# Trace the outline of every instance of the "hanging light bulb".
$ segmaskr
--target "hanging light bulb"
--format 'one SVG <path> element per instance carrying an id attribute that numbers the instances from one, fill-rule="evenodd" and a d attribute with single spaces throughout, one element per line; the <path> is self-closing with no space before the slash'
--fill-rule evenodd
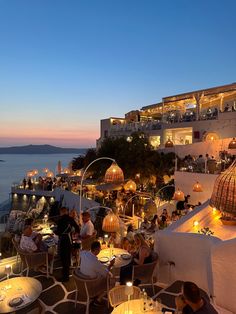
<path id="1" fill-rule="evenodd" d="M 200 183 L 197 181 L 193 186 L 193 192 L 203 192 L 203 189 Z"/>

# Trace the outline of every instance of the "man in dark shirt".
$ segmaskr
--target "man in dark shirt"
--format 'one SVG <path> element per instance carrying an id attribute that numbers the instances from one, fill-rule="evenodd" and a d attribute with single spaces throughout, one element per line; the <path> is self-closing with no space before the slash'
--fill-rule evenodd
<path id="1" fill-rule="evenodd" d="M 180 299 L 176 302 L 177 308 L 177 310 L 182 310 L 182 314 L 195 314 L 193 313 L 202 314 L 218 314 L 218 313 L 210 303 L 207 299 L 201 296 L 201 292 L 199 288 L 195 283 L 191 282 L 184 282 L 182 289 L 183 295 L 178 298 Z"/>
<path id="2" fill-rule="evenodd" d="M 67 208 L 63 207 L 60 210 L 60 216 L 61 216 L 58 221 L 57 229 L 55 233 L 59 236 L 59 252 L 62 265 L 62 277 L 61 282 L 65 282 L 69 280 L 69 271 L 71 260 L 71 251 L 72 247 L 71 232 L 74 231 L 80 233 L 80 229 L 72 217 L 69 216 L 69 212 Z"/>

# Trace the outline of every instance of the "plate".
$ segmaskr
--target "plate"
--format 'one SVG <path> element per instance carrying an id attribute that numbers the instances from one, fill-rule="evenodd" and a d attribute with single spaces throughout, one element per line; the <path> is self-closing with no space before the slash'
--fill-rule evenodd
<path id="1" fill-rule="evenodd" d="M 131 259 L 131 255 L 129 254 L 122 254 L 121 256 L 124 260 L 128 260 Z"/>
<path id="2" fill-rule="evenodd" d="M 101 261 L 99 262 L 106 263 L 110 260 L 109 259 L 108 257 L 101 257 L 99 260 Z"/>
<path id="3" fill-rule="evenodd" d="M 23 302 L 23 298 L 21 297 L 16 297 L 12 299 L 9 301 L 9 306 L 14 307 L 21 305 Z"/>

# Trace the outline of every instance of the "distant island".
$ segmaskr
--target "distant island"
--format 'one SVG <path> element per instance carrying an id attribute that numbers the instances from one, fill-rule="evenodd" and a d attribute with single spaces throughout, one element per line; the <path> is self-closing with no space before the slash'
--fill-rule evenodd
<path id="1" fill-rule="evenodd" d="M 85 154 L 87 150 L 86 148 L 63 148 L 49 145 L 45 144 L 46 145 L 28 145 L 24 146 L 4 147 L 0 147 L 0 154 L 63 154 L 70 153 L 81 154 Z"/>

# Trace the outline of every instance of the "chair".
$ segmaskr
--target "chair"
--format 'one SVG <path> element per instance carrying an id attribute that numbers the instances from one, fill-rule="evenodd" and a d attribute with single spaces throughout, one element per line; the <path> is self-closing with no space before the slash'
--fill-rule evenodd
<path id="1" fill-rule="evenodd" d="M 86 314 L 89 314 L 89 308 L 91 300 L 93 299 L 101 293 L 106 292 L 107 292 L 108 288 L 108 277 L 104 279 L 104 283 L 106 280 L 106 288 L 102 287 L 101 282 L 101 278 L 88 278 L 90 277 L 83 275 L 78 269 L 74 271 L 72 276 L 74 280 L 76 288 L 75 303 L 75 308 L 77 304 L 78 303 L 86 305 Z"/>
<path id="2" fill-rule="evenodd" d="M 47 279 L 49 277 L 48 252 L 34 252 L 30 253 L 23 251 L 20 247 L 18 242 L 13 238 L 12 241 L 15 248 L 17 252 L 21 259 L 21 273 L 26 270 L 26 276 L 28 277 L 30 268 L 31 269 L 33 269 L 38 266 L 42 266 L 42 265 L 46 264 L 47 275 Z M 52 272 L 52 268 L 53 262 L 52 260 L 50 271 L 50 273 Z"/>
<path id="3" fill-rule="evenodd" d="M 92 236 L 83 240 L 82 240 L 81 244 L 82 248 L 82 250 L 86 250 L 86 251 L 90 250 L 91 246 L 91 244 L 95 241 L 97 233 L 96 229 Z"/>
<path id="4" fill-rule="evenodd" d="M 125 292 L 126 288 L 126 285 L 120 285 L 113 288 L 108 292 L 108 296 L 110 304 L 113 308 L 124 302 L 128 301 L 128 294 L 127 296 Z M 130 297 L 130 299 L 139 299 L 141 290 L 139 287 L 133 286 L 133 293 Z"/>
<path id="5" fill-rule="evenodd" d="M 153 257 L 154 261 L 153 262 L 141 265 L 134 265 L 132 271 L 132 280 L 133 282 L 136 278 L 137 279 L 141 280 L 141 285 L 144 284 L 152 284 L 153 293 L 155 294 L 154 283 L 154 276 L 158 261 L 157 257 L 158 256 L 153 253 Z"/>

